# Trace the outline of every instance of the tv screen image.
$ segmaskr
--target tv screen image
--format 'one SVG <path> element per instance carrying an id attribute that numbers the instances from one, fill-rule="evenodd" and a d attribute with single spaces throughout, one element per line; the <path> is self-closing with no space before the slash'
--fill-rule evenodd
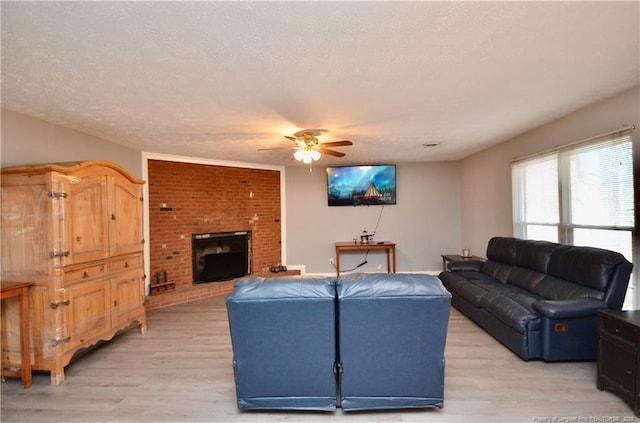
<path id="1" fill-rule="evenodd" d="M 379 205 L 396 204 L 396 165 L 358 165 L 351 166 L 327 167 L 327 182 L 328 206 Z"/>

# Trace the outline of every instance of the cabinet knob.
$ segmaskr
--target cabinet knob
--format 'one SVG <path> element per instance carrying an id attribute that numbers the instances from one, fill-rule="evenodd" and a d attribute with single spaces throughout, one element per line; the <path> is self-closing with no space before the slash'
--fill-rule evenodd
<path id="1" fill-rule="evenodd" d="M 85 278 L 89 278 L 89 275 L 87 271 L 84 271 L 82 277 L 82 278 L 87 279 Z"/>
<path id="2" fill-rule="evenodd" d="M 130 267 L 127 261 L 126 263 L 125 261 L 124 268 L 129 268 Z"/>
<path id="3" fill-rule="evenodd" d="M 111 220 L 115 221 L 116 219 L 116 218 L 115 214 L 111 214 Z"/>
<path id="4" fill-rule="evenodd" d="M 50 303 L 50 307 L 55 310 L 56 309 L 59 307 L 63 306 L 67 306 L 70 305 L 70 300 L 64 300 L 62 301 Z"/>

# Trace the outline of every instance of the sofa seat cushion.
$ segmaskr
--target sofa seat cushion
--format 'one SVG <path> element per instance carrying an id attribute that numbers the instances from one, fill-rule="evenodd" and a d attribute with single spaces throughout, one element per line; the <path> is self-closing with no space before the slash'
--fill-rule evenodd
<path id="1" fill-rule="evenodd" d="M 449 292 L 456 293 L 464 286 L 468 285 L 473 281 L 479 280 L 483 280 L 492 281 L 493 279 L 479 272 L 469 271 L 463 271 L 459 272 L 442 272 L 439 277 Z"/>
<path id="2" fill-rule="evenodd" d="M 604 292 L 571 282 L 551 276 L 545 276 L 541 281 L 532 288 L 533 292 L 547 299 L 554 300 L 560 300 L 584 298 L 603 300 L 604 298 Z"/>
<path id="3" fill-rule="evenodd" d="M 540 328 L 540 319 L 538 315 L 532 308 L 532 303 L 543 298 L 539 296 L 530 294 L 523 290 L 513 291 L 505 295 L 499 292 L 490 292 L 483 296 L 481 303 L 482 308 L 496 318 L 512 328 L 523 335 L 529 331 L 538 331 Z"/>
<path id="4" fill-rule="evenodd" d="M 455 272 L 458 273 L 469 282 L 483 284 L 481 283 L 490 284 L 501 284 L 501 282 L 491 276 L 480 272 L 466 271 L 460 272 Z"/>
<path id="5" fill-rule="evenodd" d="M 482 299 L 489 291 L 485 288 L 473 283 L 468 283 L 459 287 L 458 292 L 457 290 L 458 295 L 477 307 L 481 307 L 481 303 Z"/>
<path id="6" fill-rule="evenodd" d="M 515 286 L 501 283 L 491 278 L 485 278 L 481 279 L 473 279 L 469 280 L 464 284 L 460 284 L 457 289 L 457 294 L 477 307 L 482 307 L 482 299 L 486 293 L 502 294 L 508 296 L 517 295 L 523 292 L 523 290 Z"/>

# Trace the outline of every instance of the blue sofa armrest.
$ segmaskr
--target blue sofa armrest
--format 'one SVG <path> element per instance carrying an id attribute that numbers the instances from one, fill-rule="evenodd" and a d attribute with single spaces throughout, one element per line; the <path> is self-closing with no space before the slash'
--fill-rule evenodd
<path id="1" fill-rule="evenodd" d="M 542 316 L 551 319 L 564 319 L 577 318 L 589 316 L 595 316 L 598 310 L 609 308 L 604 301 L 596 299 L 582 298 L 577 299 L 561 300 L 539 300 L 532 303 L 532 308 Z"/>
<path id="2" fill-rule="evenodd" d="M 452 261 L 447 263 L 447 268 L 451 271 L 474 271 L 481 272 L 483 265 L 483 261 L 466 260 L 464 261 Z"/>

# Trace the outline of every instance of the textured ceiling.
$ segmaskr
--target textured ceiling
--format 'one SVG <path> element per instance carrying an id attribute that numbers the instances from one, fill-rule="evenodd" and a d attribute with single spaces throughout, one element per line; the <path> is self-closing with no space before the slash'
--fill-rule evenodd
<path id="1" fill-rule="evenodd" d="M 342 159 L 323 157 L 318 165 L 376 162 L 389 163 L 459 159 L 639 83 L 639 2 L 122 2 L 2 2 L 2 107 L 149 152 L 279 165 L 292 165 L 290 150 L 256 151 L 260 148 L 288 147 L 293 144 L 283 137 L 306 127 L 330 130 L 321 140 L 351 139 L 355 146 L 339 148 L 348 155 Z M 437 147 L 425 148 L 424 143 L 438 143 Z"/>

